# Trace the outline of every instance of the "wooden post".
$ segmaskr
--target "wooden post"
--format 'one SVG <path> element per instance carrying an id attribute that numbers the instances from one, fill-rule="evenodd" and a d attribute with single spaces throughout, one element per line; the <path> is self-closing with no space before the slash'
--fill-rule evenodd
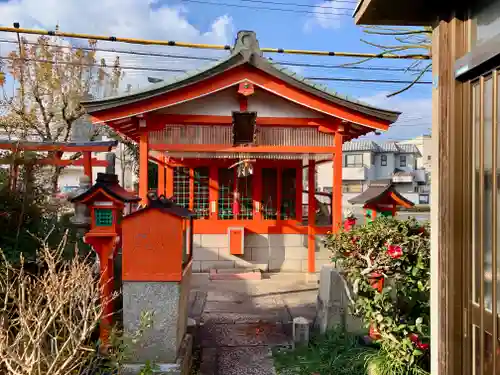
<path id="1" fill-rule="evenodd" d="M 165 193 L 166 197 L 171 198 L 174 194 L 174 167 L 171 165 L 167 163 L 166 168 L 166 180 Z"/>
<path id="2" fill-rule="evenodd" d="M 211 165 L 209 168 L 209 198 L 210 212 L 209 217 L 212 219 L 217 219 L 218 215 L 218 167 L 215 165 Z"/>
<path id="3" fill-rule="evenodd" d="M 334 138 L 335 136 L 335 153 L 333 156 L 333 173 L 332 196 L 332 232 L 334 233 L 338 231 L 342 224 L 342 144 L 343 142 L 342 138 L 342 134 L 336 132 Z"/>
<path id="4" fill-rule="evenodd" d="M 315 231 L 316 219 L 315 184 L 315 172 L 316 160 L 309 160 L 308 171 L 308 272 L 313 273 L 315 272 Z"/>
<path id="5" fill-rule="evenodd" d="M 296 220 L 300 223 L 302 223 L 303 209 L 302 205 L 303 193 L 303 174 L 302 161 L 300 161 L 300 165 L 296 168 L 296 204 Z"/>
<path id="6" fill-rule="evenodd" d="M 148 184 L 148 154 L 149 150 L 148 139 L 148 134 L 145 130 L 140 134 L 139 147 L 139 196 L 143 205 L 147 204 Z"/>
<path id="7" fill-rule="evenodd" d="M 253 184 L 252 188 L 253 204 L 254 210 L 253 219 L 256 221 L 262 221 L 262 168 L 258 164 L 254 166 L 254 173 L 252 183 Z"/>
<path id="8" fill-rule="evenodd" d="M 92 155 L 90 151 L 87 151 L 83 153 L 83 154 L 84 174 L 89 177 L 90 181 L 91 186 L 92 184 L 92 176 L 93 178 L 92 171 Z"/>
<path id="9" fill-rule="evenodd" d="M 157 192 L 158 196 L 163 195 L 165 195 L 165 165 L 163 164 L 158 164 L 158 181 Z"/>

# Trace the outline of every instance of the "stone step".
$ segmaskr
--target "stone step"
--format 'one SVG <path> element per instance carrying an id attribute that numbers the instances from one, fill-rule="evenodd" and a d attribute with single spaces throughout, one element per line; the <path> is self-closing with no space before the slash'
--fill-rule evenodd
<path id="1" fill-rule="evenodd" d="M 211 269 L 209 275 L 209 280 L 262 280 L 262 273 L 260 269 Z"/>

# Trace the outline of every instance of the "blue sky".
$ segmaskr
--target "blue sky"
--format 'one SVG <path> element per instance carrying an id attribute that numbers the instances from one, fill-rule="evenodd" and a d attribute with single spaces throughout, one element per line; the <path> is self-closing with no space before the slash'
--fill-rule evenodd
<path id="1" fill-rule="evenodd" d="M 296 3 L 306 6 L 288 6 L 277 4 L 260 3 L 255 0 L 135 0 L 46 0 L 42 2 L 38 0 L 0 0 L 0 24 L 9 26 L 16 21 L 23 27 L 53 29 L 57 23 L 62 31 L 90 33 L 154 39 L 167 39 L 201 43 L 232 44 L 238 30 L 254 30 L 257 34 L 261 47 L 271 47 L 293 49 L 325 50 L 347 52 L 378 52 L 380 51 L 359 41 L 365 36 L 350 16 L 324 14 L 335 12 L 349 15 L 352 11 L 329 8 L 354 8 L 355 4 L 346 2 L 327 2 L 311 0 L 263 0 L 289 4 Z M 403 87 L 399 84 L 344 82 L 322 82 L 339 92 L 388 108 L 403 111 L 401 121 L 379 140 L 408 138 L 429 132 L 431 121 L 431 85 L 417 85 L 409 91 L 388 100 L 385 94 Z M 412 76 L 408 73 L 384 71 L 371 71 L 301 67 L 292 69 L 303 76 L 355 78 L 368 79 L 411 80 Z M 169 68 L 196 68 L 203 63 L 184 60 L 120 55 L 121 65 Z M 199 56 L 223 57 L 227 52 L 158 47 L 150 47 L 101 42 L 99 47 L 141 51 L 154 51 Z M 267 54 L 276 61 L 337 65 L 354 61 L 346 58 Z M 168 77 L 170 73 L 126 71 L 125 80 L 137 88 L 147 85 L 147 75 Z M 410 63 L 403 61 L 376 60 L 365 63 L 361 66 L 383 68 L 406 67 Z M 254 9 L 258 7 L 283 8 L 312 13 L 289 12 Z M 5 56 L 13 45 L 0 42 L 0 56 Z M 385 37 L 370 37 L 372 42 L 394 43 Z M 99 56 L 111 62 L 115 54 L 103 53 Z M 221 4 L 235 4 L 252 8 L 239 8 Z M 2 34 L 0 39 L 13 38 L 12 34 Z M 428 74 L 425 80 L 430 81 L 432 77 Z"/>

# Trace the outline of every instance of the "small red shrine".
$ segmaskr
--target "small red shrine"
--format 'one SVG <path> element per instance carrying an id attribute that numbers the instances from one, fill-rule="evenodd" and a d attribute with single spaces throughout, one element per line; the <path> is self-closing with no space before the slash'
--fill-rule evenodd
<path id="1" fill-rule="evenodd" d="M 372 181 L 364 192 L 348 201 L 352 204 L 362 204 L 365 212 L 365 218 L 367 223 L 375 220 L 377 216 L 394 217 L 398 206 L 409 208 L 414 206 L 414 203 L 410 201 L 397 192 L 391 180 L 380 180 L 376 181 Z"/>
<path id="2" fill-rule="evenodd" d="M 195 214 L 194 235 L 200 239 L 196 251 L 207 249 L 207 255 L 202 259 L 237 265 L 239 257 L 252 262 L 267 262 L 270 269 L 284 269 L 288 243 L 298 248 L 304 245 L 296 238 L 305 237 L 305 257 L 286 263 L 302 270 L 316 272 L 316 237 L 340 228 L 342 220 L 342 143 L 374 131 L 385 131 L 398 117 L 400 113 L 374 107 L 348 98 L 286 70 L 263 56 L 254 32 L 241 31 L 229 57 L 206 68 L 171 81 L 149 86 L 146 90 L 121 96 L 81 103 L 97 124 L 105 124 L 138 143 L 140 156 L 139 195 L 146 204 L 148 189 L 148 159 L 159 165 L 158 195 L 163 194 Z M 316 224 L 315 176 L 316 162 L 333 160 L 333 194 L 330 225 L 322 226 Z M 302 219 L 303 169 L 307 167 L 308 195 L 307 221 Z M 257 235 L 269 241 L 260 251 L 247 251 L 245 243 Z M 280 252 L 284 248 L 281 262 L 270 251 Z M 263 259 L 266 250 L 270 260 Z"/>

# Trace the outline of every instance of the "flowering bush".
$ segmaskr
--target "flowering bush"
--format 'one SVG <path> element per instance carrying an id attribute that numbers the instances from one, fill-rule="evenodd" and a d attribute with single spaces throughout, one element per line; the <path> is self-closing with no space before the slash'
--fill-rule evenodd
<path id="1" fill-rule="evenodd" d="M 386 356 L 390 360 L 398 363 L 398 368 L 406 368 L 402 373 L 427 373 L 429 366 L 430 281 L 430 237 L 429 224 L 422 225 L 413 219 L 401 221 L 390 218 L 380 218 L 367 225 L 356 227 L 349 231 L 340 231 L 327 237 L 326 244 L 333 253 L 332 260 L 343 270 L 344 276 L 352 287 L 352 300 L 353 314 L 363 319 L 370 331 L 370 336 L 381 345 Z"/>

